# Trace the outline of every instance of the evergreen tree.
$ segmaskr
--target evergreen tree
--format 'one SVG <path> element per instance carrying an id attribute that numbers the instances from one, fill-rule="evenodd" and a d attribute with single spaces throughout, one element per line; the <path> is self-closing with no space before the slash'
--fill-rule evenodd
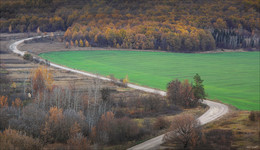
<path id="1" fill-rule="evenodd" d="M 200 77 L 199 74 L 197 74 L 193 77 L 195 84 L 193 87 L 194 97 L 196 99 L 205 99 L 206 96 L 204 88 L 203 81 Z"/>

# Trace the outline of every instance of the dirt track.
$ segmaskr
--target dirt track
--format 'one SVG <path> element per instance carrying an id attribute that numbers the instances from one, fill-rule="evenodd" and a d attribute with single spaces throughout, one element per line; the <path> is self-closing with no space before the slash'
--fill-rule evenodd
<path id="1" fill-rule="evenodd" d="M 24 60 L 22 57 L 15 54 L 9 49 L 9 46 L 16 41 L 20 39 L 29 36 L 26 34 L 20 33 L 18 34 L 1 34 L 0 41 L 0 58 L 1 66 L 7 70 L 8 72 L 8 76 L 13 83 L 14 81 L 17 85 L 17 91 L 23 91 L 23 86 L 24 82 L 28 83 L 30 77 L 31 71 L 39 66 L 39 64 Z M 53 84 L 55 85 L 64 87 L 65 86 L 69 86 L 72 82 L 76 86 L 78 90 L 83 92 L 87 90 L 88 86 L 93 83 L 93 78 L 91 77 L 82 75 L 61 69 L 54 68 L 50 67 L 49 69 L 53 75 L 54 82 Z M 103 81 L 101 81 L 103 87 L 108 87 L 119 90 L 119 91 L 123 89 L 109 82 Z M 136 92 L 136 90 L 129 88 L 124 89 L 124 90 L 126 94 L 130 94 L 132 92 Z M 9 98 L 13 99 L 21 96 L 21 93 L 17 92 L 20 94 L 14 94 L 16 95 L 11 94 Z M 43 45 L 50 44 L 49 41 L 48 42 L 38 43 L 33 43 L 33 44 L 42 46 Z M 24 44 L 27 45 L 33 46 L 30 44 Z M 36 49 L 40 46 L 36 46 L 36 48 L 34 49 Z"/>
<path id="2" fill-rule="evenodd" d="M 198 118 L 198 119 L 201 123 L 203 125 L 207 123 L 211 122 L 223 116 L 227 113 L 228 113 L 228 107 L 225 105 L 220 103 L 214 102 L 208 100 L 204 100 L 203 104 L 204 103 L 206 104 L 210 107 L 208 111 Z M 161 135 L 145 142 L 135 146 L 129 149 L 136 149 L 141 150 L 150 149 L 154 149 L 161 145 L 163 142 L 162 140 L 164 135 Z M 105 77 L 98 76 L 94 74 L 84 72 L 76 70 L 61 66 L 56 64 L 50 63 L 50 65 L 56 68 L 57 68 L 69 71 L 83 75 L 101 79 L 106 81 L 110 81 L 110 79 Z M 131 84 L 128 84 L 129 87 L 139 90 L 147 92 L 159 94 L 163 96 L 164 96 L 167 94 L 163 91 L 157 90 L 140 86 L 135 85 Z M 14 52 L 15 51 L 20 42 L 15 42 L 14 44 L 10 46 Z M 17 53 L 21 53 L 18 49 Z"/>
<path id="3" fill-rule="evenodd" d="M 208 111 L 198 118 L 198 119 L 201 123 L 201 125 L 204 125 L 210 122 L 214 121 L 219 118 L 223 116 L 229 112 L 228 106 L 227 106 L 223 104 L 207 100 L 204 100 L 204 103 L 208 105 L 210 108 Z M 147 150 L 158 149 L 159 147 L 163 142 L 163 140 L 164 134 L 159 136 L 158 136 L 142 143 L 128 149 L 129 150 Z"/>

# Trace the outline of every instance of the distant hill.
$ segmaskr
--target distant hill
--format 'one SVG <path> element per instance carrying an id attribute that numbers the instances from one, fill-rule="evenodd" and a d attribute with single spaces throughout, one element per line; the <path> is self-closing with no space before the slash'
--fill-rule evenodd
<path id="1" fill-rule="evenodd" d="M 1 19 L 0 22 L 1 32 L 21 32 L 36 31 L 38 27 L 42 31 L 55 31 L 59 30 L 66 31 L 65 38 L 68 43 L 80 43 L 80 39 L 83 44 L 88 43 L 92 46 L 106 46 L 122 48 L 147 49 L 153 49 L 173 51 L 188 51 L 186 52 L 211 50 L 217 48 L 260 48 L 259 35 L 260 26 L 259 22 L 260 10 L 260 4 L 259 0 L 76 0 L 72 1 L 68 0 L 0 0 Z"/>

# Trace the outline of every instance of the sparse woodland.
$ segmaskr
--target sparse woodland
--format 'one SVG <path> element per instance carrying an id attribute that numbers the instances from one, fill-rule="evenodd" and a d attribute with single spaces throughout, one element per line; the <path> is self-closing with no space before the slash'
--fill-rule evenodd
<path id="1" fill-rule="evenodd" d="M 26 89 L 21 98 L 12 99 L 8 96 L 15 94 L 12 88 L 16 88 L 15 82 L 11 82 L 6 75 L 1 76 L 1 85 L 1 91 L 6 91 L 1 93 L 0 100 L 0 128 L 2 132 L 0 134 L 0 144 L 7 148 L 32 149 L 41 149 L 49 145 L 57 143 L 62 143 L 62 145 L 55 145 L 58 147 L 73 149 L 89 149 L 91 145 L 115 145 L 130 141 L 135 141 L 144 137 L 154 134 L 158 131 L 167 128 L 169 123 L 163 119 L 158 118 L 158 121 L 146 120 L 141 126 L 133 119 L 137 118 L 150 117 L 155 117 L 159 114 L 166 114 L 164 113 L 175 114 L 182 111 L 176 106 L 169 105 L 167 100 L 160 96 L 156 95 L 131 94 L 129 95 L 121 94 L 109 88 L 103 88 L 101 80 L 94 79 L 90 86 L 84 90 L 86 92 L 79 92 L 73 83 L 70 83 L 68 87 L 62 87 L 56 86 L 53 82 L 53 76 L 47 67 L 42 66 L 32 70 L 32 71 L 25 88 Z M 24 143 L 33 143 L 26 145 Z"/>
<path id="2" fill-rule="evenodd" d="M 71 1 L 67 0 L 63 1 L 57 0 L 19 0 L 5 1 L 1 0 L 1 20 L 0 22 L 1 32 L 33 32 L 38 29 L 44 32 L 55 31 L 59 30 L 66 31 L 64 37 L 67 42 L 65 47 L 74 46 L 90 46 L 123 48 L 134 49 L 149 49 L 164 50 L 178 52 L 190 52 L 210 50 L 217 48 L 222 48 L 233 49 L 244 48 L 248 49 L 260 47 L 259 40 L 259 10 L 260 6 L 257 0 L 232 0 L 222 1 L 212 0 L 208 1 L 204 0 L 165 0 L 161 1 L 157 0 L 153 1 L 144 0 L 140 1 L 122 0 L 81 0 Z"/>
<path id="3" fill-rule="evenodd" d="M 158 95 L 135 93 L 124 94 L 112 89 L 102 86 L 102 82 L 98 79 L 93 79 L 92 83 L 83 92 L 78 91 L 76 85 L 71 83 L 66 87 L 55 86 L 54 82 L 53 75 L 47 67 L 40 66 L 32 70 L 24 89 L 21 96 L 14 99 L 8 97 L 18 92 L 16 83 L 9 80 L 8 75 L 4 74 L 1 77 L 1 88 L 0 105 L 0 128 L 3 132 L 0 133 L 0 143 L 7 148 L 34 149 L 40 149 L 45 148 L 52 144 L 62 143 L 59 147 L 74 149 L 88 149 L 93 145 L 117 145 L 129 141 L 136 141 L 155 134 L 170 127 L 170 121 L 159 115 L 164 114 L 169 114 L 173 115 L 182 112 L 182 108 L 196 107 L 199 103 L 191 99 L 193 97 L 186 97 L 187 92 L 193 95 L 194 87 L 186 81 L 179 86 L 180 90 L 177 94 L 185 99 L 179 99 L 185 103 L 173 102 L 177 99 L 166 98 Z M 112 84 L 125 87 L 124 84 L 130 80 L 127 77 L 120 82 L 113 78 Z M 134 119 L 144 119 L 140 124 Z M 4 67 L 1 67 L 1 71 L 5 71 Z M 33 143 L 26 145 L 22 143 Z M 148 119 L 150 117 L 155 119 Z"/>

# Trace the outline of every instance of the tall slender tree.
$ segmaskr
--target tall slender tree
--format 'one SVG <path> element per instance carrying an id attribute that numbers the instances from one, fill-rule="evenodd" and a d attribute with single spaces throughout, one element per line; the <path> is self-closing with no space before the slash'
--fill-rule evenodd
<path id="1" fill-rule="evenodd" d="M 193 77 L 195 84 L 196 85 L 193 85 L 194 98 L 197 99 L 201 99 L 201 100 L 205 99 L 207 95 L 205 93 L 203 82 L 205 80 L 202 80 L 198 73 Z"/>

